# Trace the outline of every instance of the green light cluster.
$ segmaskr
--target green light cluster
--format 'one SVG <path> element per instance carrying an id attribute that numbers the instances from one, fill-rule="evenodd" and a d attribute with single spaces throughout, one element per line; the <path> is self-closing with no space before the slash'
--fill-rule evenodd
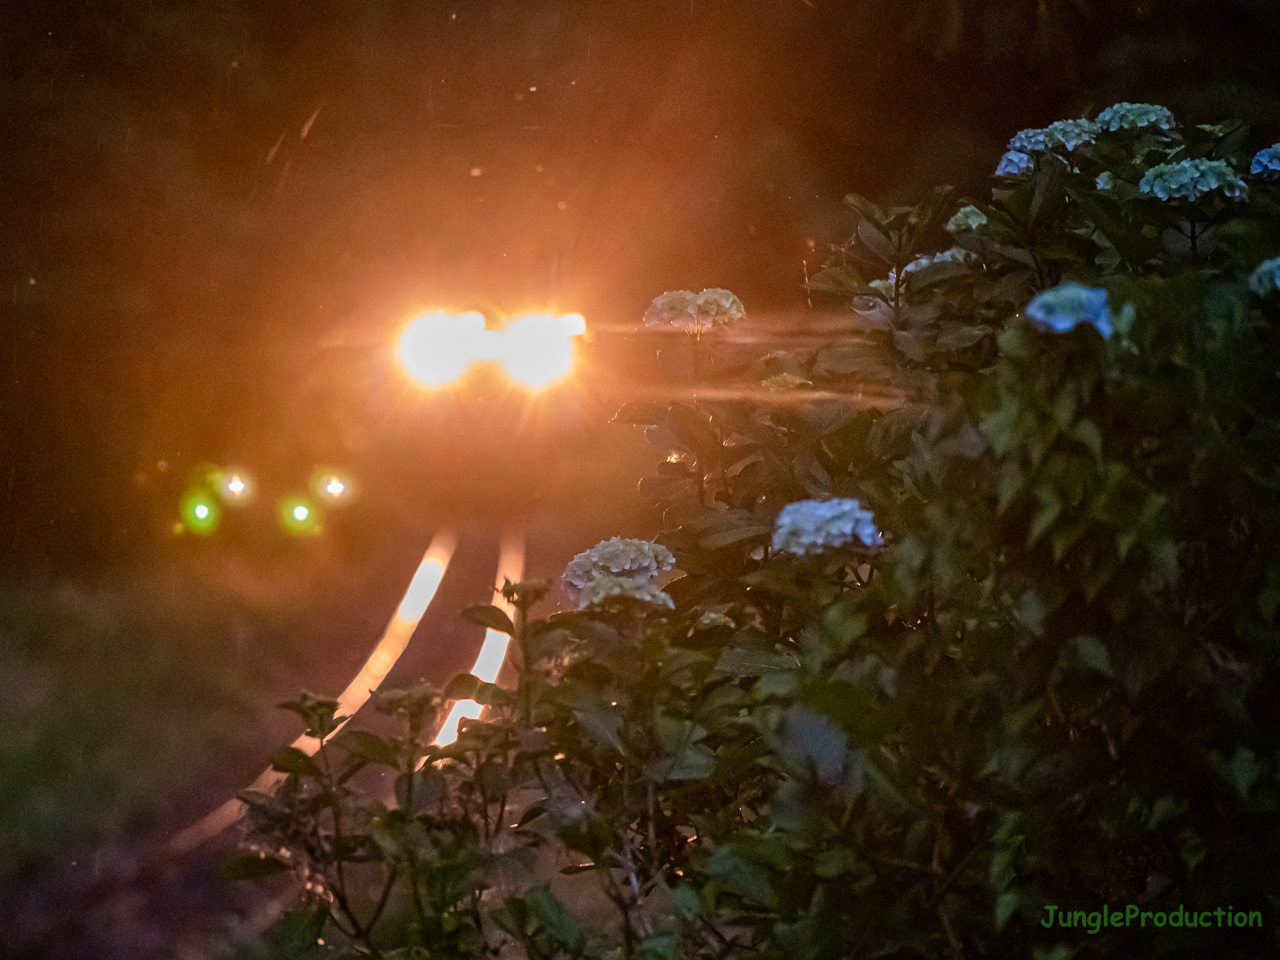
<path id="1" fill-rule="evenodd" d="M 314 535 L 320 532 L 320 518 L 318 508 L 310 499 L 296 495 L 285 497 L 281 502 L 279 516 L 280 523 L 285 532 L 297 536 Z"/>
<path id="2" fill-rule="evenodd" d="M 219 524 L 221 512 L 217 500 L 204 489 L 191 489 L 183 497 L 180 504 L 181 527 L 204 536 L 213 533 Z"/>

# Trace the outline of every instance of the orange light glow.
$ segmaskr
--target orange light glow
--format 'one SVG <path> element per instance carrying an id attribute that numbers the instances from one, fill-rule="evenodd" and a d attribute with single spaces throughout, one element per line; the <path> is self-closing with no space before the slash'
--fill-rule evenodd
<path id="1" fill-rule="evenodd" d="M 498 569 L 494 589 L 500 591 L 506 579 L 514 583 L 521 581 L 524 570 L 525 548 L 523 533 L 516 531 L 507 531 L 500 542 Z M 471 672 L 482 681 L 490 683 L 496 682 L 505 659 L 510 637 L 503 632 L 489 629 Z M 455 701 L 434 742 L 442 747 L 457 741 L 459 722 L 464 718 L 475 719 L 481 715 L 484 706 L 471 699 Z M 499 595 L 493 603 L 503 609 L 514 622 L 516 614 L 515 608 Z"/>
<path id="2" fill-rule="evenodd" d="M 405 650 L 423 614 L 433 598 L 453 555 L 457 543 L 456 536 L 447 530 L 436 533 L 398 608 L 366 662 L 339 697 L 338 716 L 351 717 L 366 703 L 373 691 L 377 689 Z M 182 855 L 196 848 L 244 816 L 245 806 L 240 800 L 234 798 L 174 836 L 165 849 L 171 855 Z M 250 785 L 253 790 L 267 791 L 283 779 L 285 775 L 269 767 Z M 302 735 L 291 745 L 313 756 L 321 746 L 318 739 Z"/>
<path id="3" fill-rule="evenodd" d="M 406 372 L 415 380 L 427 386 L 441 386 L 460 377 L 480 352 L 484 336 L 484 317 L 475 311 L 452 316 L 442 310 L 422 315 L 410 322 L 400 337 L 398 352 L 400 361 Z"/>
<path id="4" fill-rule="evenodd" d="M 585 319 L 579 314 L 532 314 L 515 319 L 503 330 L 485 330 L 482 314 L 472 312 L 451 316 L 441 310 L 416 317 L 406 328 L 399 339 L 398 354 L 402 366 L 411 378 L 427 386 L 442 386 L 462 376 L 472 363 L 499 362 L 510 379 L 531 389 L 540 389 L 568 375 L 573 368 L 574 358 L 572 339 L 585 333 Z"/>

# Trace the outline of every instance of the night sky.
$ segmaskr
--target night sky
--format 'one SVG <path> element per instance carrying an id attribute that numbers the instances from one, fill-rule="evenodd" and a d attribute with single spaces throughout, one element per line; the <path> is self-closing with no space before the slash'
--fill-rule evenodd
<path id="1" fill-rule="evenodd" d="M 1271 61 L 1277 5 L 1246 0 L 1149 2 L 725 0 L 244 3 L 101 0 L 29 3 L 0 23 L 0 570 L 86 574 L 143 559 L 166 544 L 177 497 L 197 463 L 245 462 L 270 486 L 293 484 L 319 462 L 341 464 L 364 478 L 369 519 L 437 508 L 484 513 L 515 488 L 544 482 L 514 459 L 504 480 L 477 484 L 467 469 L 510 442 L 513 410 L 500 399 L 481 411 L 443 411 L 406 392 L 388 358 L 394 332 L 418 309 L 443 306 L 497 315 L 545 306 L 586 315 L 603 365 L 628 363 L 626 350 L 608 346 L 665 289 L 727 286 L 758 316 L 809 309 L 800 284 L 856 222 L 841 196 L 852 190 L 888 203 L 942 181 L 980 197 L 1007 139 L 1017 131 L 1126 100 L 1163 102 L 1189 120 L 1251 119 L 1258 147 L 1280 136 L 1280 105 Z M 536 459 L 572 457 L 600 471 L 609 396 L 597 390 L 565 410 L 535 413 Z"/>

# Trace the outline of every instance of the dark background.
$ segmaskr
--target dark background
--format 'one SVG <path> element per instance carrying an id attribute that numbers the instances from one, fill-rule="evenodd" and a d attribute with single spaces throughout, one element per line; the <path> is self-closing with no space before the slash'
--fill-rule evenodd
<path id="1" fill-rule="evenodd" d="M 943 181 L 978 196 L 1013 132 L 1124 100 L 1164 102 L 1189 121 L 1250 118 L 1262 147 L 1280 130 L 1273 52 L 1280 5 L 1259 0 L 1075 0 L 775 0 L 364 2 L 257 3 L 99 0 L 26 4 L 0 21 L 0 571 L 87 576 L 149 556 L 169 542 L 178 497 L 197 463 L 236 461 L 260 473 L 264 492 L 298 486 L 318 462 L 341 464 L 364 479 L 363 530 L 422 509 L 492 514 L 501 497 L 537 484 L 538 474 L 478 484 L 475 466 L 510 440 L 510 408 L 447 415 L 405 385 L 389 363 L 393 334 L 413 311 L 431 305 L 498 313 L 546 305 L 583 312 L 597 331 L 635 324 L 650 299 L 668 288 L 730 287 L 755 315 L 805 308 L 800 283 L 855 221 L 840 199 L 850 189 L 887 202 Z M 540 435 L 593 450 L 610 397 L 595 391 Z"/>
<path id="2" fill-rule="evenodd" d="M 435 528 L 455 525 L 463 540 L 440 595 L 392 680 L 464 670 L 480 636 L 455 611 L 488 600 L 499 530 L 515 521 L 530 525 L 529 573 L 554 577 L 572 554 L 611 534 L 653 536 L 658 528 L 634 492 L 646 451 L 635 430 L 606 423 L 620 399 L 652 385 L 652 346 L 625 336 L 663 290 L 729 287 L 753 315 L 781 326 L 842 305 L 805 296 L 801 284 L 856 225 L 845 192 L 901 203 L 939 182 L 983 198 L 1005 143 L 1016 131 L 1128 101 L 1165 103 L 1185 122 L 1252 121 L 1254 150 L 1280 139 L 1280 92 L 1274 60 L 1280 5 L 1269 0 L 554 0 L 237 2 L 162 0 L 27 3 L 0 18 L 0 926 L 0 955 L 95 957 L 215 956 L 271 920 L 271 901 L 217 882 L 218 847 L 164 875 L 138 871 L 164 839 L 247 784 L 295 729 L 272 705 L 305 686 L 336 694 L 367 655 Z M 532 400 L 482 376 L 458 396 L 423 394 L 397 372 L 391 349 L 401 324 L 422 308 L 479 309 L 492 318 L 536 307 L 584 313 L 591 331 L 581 373 L 570 386 Z M 209 538 L 174 534 L 179 498 L 205 463 L 250 469 L 262 495 Z M 362 496 L 315 537 L 290 541 L 274 522 L 275 498 L 300 489 L 320 463 L 349 471 Z"/>

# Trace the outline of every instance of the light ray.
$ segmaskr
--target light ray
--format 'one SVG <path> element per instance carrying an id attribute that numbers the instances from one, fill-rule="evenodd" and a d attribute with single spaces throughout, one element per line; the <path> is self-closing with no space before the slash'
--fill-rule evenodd
<path id="1" fill-rule="evenodd" d="M 515 607 L 500 596 L 505 579 L 515 583 L 520 582 L 524 574 L 525 544 L 523 531 L 509 530 L 503 534 L 500 544 L 495 589 L 499 593 L 493 604 L 504 610 L 514 623 L 516 616 Z M 496 682 L 505 659 L 510 637 L 501 631 L 489 629 L 471 672 L 482 681 L 490 683 Z M 459 722 L 464 718 L 475 719 L 481 715 L 483 706 L 470 699 L 455 701 L 434 742 L 441 746 L 451 744 L 457 739 Z"/>
<path id="2" fill-rule="evenodd" d="M 456 548 L 457 538 L 451 531 L 440 531 L 433 538 L 400 604 L 366 662 L 339 697 L 338 716 L 352 717 L 366 703 L 373 691 L 378 688 L 405 650 L 421 618 L 435 594 Z M 169 856 L 180 856 L 197 848 L 244 816 L 245 806 L 239 799 L 232 799 L 171 838 L 165 849 Z M 265 793 L 286 776 L 268 767 L 251 785 L 250 789 Z M 291 745 L 313 756 L 322 744 L 319 739 L 302 735 Z"/>

